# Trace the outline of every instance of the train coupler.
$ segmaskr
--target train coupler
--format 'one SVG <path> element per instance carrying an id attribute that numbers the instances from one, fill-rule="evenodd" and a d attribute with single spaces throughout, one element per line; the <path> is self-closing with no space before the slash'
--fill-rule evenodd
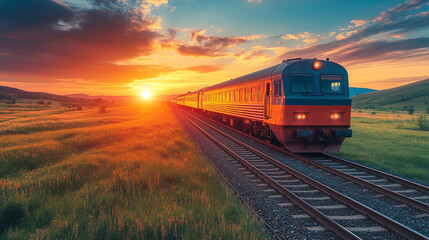
<path id="1" fill-rule="evenodd" d="M 332 137 L 330 133 L 328 132 L 323 131 L 325 130 L 320 130 L 319 133 L 319 142 L 323 143 L 323 146 L 324 148 L 328 146 L 332 143 Z"/>

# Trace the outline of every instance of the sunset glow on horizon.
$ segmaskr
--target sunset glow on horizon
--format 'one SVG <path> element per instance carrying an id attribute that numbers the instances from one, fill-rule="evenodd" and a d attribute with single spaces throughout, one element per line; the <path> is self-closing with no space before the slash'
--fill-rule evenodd
<path id="1" fill-rule="evenodd" d="M 146 90 L 145 90 L 141 92 L 141 97 L 145 100 L 149 100 L 151 98 L 152 94 L 150 91 Z"/>
<path id="2" fill-rule="evenodd" d="M 312 0 L 306 1 L 260 0 L 219 1 L 197 0 L 182 1 L 168 0 L 46 0 L 30 1 L 0 0 L 0 85 L 14 87 L 30 91 L 48 92 L 58 94 L 84 93 L 91 95 L 138 95 L 142 96 L 179 94 L 192 91 L 269 67 L 291 58 L 327 58 L 344 66 L 349 74 L 350 86 L 377 89 L 390 88 L 429 78 L 429 0 L 331 1 Z"/>

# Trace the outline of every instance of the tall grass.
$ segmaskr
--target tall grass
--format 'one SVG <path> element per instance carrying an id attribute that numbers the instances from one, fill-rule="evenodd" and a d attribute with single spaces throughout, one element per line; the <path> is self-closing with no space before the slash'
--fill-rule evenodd
<path id="1" fill-rule="evenodd" d="M 386 171 L 429 183 L 429 157 L 427 148 L 429 141 L 429 132 L 425 131 L 420 131 L 416 124 L 416 119 L 406 114 L 395 114 L 384 112 L 379 112 L 375 115 L 371 115 L 369 111 L 354 112 L 352 114 L 352 120 L 351 127 L 353 131 L 353 137 L 344 141 L 341 151 L 339 155 L 382 169 Z"/>
<path id="2" fill-rule="evenodd" d="M 96 108 L 75 112 L 54 113 L 50 110 L 44 115 L 39 112 L 35 115 L 22 111 L 11 112 L 7 120 L 0 122 L 0 170 L 0 238 L 11 239 L 206 239 L 264 239 L 268 237 L 255 217 L 249 214 L 198 151 L 191 140 L 181 127 L 165 103 L 111 105 L 106 113 L 100 114 Z"/>

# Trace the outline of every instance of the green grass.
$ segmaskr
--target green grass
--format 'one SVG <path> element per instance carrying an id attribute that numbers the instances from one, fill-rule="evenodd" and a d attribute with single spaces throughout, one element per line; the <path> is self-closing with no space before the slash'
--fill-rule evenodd
<path id="1" fill-rule="evenodd" d="M 200 154 L 193 142 L 177 121 L 166 104 L 157 103 L 108 106 L 105 114 L 98 113 L 97 108 L 80 111 L 55 111 L 51 108 L 44 111 L 28 112 L 21 109 L 8 113 L 6 118 L 0 121 L 0 163 L 0 239 L 148 239 L 266 239 L 270 237 L 262 230 L 260 222 L 243 206 L 210 165 Z"/>
<path id="2" fill-rule="evenodd" d="M 374 111 L 354 110 L 352 113 L 352 119 L 351 128 L 353 131 L 353 137 L 345 140 L 342 146 L 341 152 L 337 154 L 362 163 L 382 169 L 386 171 L 424 182 L 429 184 L 429 156 L 428 152 L 429 138 L 429 131 L 420 131 L 416 124 L 416 116 L 410 116 L 406 114 L 394 114 L 386 112 L 377 111 L 375 115 L 370 113 Z"/>

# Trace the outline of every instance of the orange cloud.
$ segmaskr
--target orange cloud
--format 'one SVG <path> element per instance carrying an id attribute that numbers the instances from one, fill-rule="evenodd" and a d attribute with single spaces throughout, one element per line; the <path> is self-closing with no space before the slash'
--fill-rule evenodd
<path id="1" fill-rule="evenodd" d="M 291 34 L 287 34 L 283 36 L 281 36 L 282 39 L 289 40 L 300 40 L 305 43 L 311 44 L 312 43 L 318 42 L 323 37 L 320 35 L 315 35 L 311 33 L 307 32 L 303 32 L 305 33 Z"/>
<path id="2" fill-rule="evenodd" d="M 200 73 L 209 73 L 219 71 L 223 69 L 223 66 L 221 65 L 197 65 L 199 66 L 194 66 L 186 68 L 183 70 L 194 71 Z"/>
<path id="3" fill-rule="evenodd" d="M 221 57 L 229 55 L 232 52 L 228 52 L 229 49 L 238 45 L 254 40 L 265 37 L 264 35 L 253 35 L 241 37 L 222 37 L 210 35 L 206 35 L 206 30 L 191 30 L 190 37 L 192 41 L 189 43 L 181 43 L 177 44 L 177 50 L 180 54 L 188 56 L 196 56 Z"/>

